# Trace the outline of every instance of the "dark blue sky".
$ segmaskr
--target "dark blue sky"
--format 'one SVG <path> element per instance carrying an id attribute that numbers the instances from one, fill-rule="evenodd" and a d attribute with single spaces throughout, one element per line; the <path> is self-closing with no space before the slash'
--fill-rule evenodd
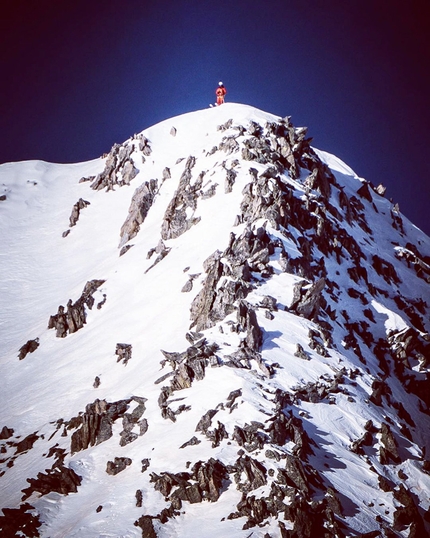
<path id="1" fill-rule="evenodd" d="M 430 0 L 236 0 L 176 0 L 73 0 L 67 3 L 56 0 L 6 0 L 0 19 L 0 162 L 39 159 L 55 162 L 79 162 L 97 157 L 136 132 L 169 117 L 205 107 L 215 99 L 214 92 L 219 79 L 226 84 L 229 101 L 249 104 L 278 115 L 291 115 L 295 126 L 308 126 L 314 146 L 340 156 L 363 178 L 387 185 L 387 196 L 398 202 L 403 213 L 430 235 L 429 97 L 430 93 Z"/>

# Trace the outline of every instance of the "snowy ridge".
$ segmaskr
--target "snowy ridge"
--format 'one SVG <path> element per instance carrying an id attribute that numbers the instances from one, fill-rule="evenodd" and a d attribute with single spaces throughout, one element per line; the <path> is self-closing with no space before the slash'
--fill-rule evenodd
<path id="1" fill-rule="evenodd" d="M 113 147 L 108 155 L 85 164 L 57 165 L 36 161 L 0 165 L 0 225 L 2 232 L 0 296 L 1 375 L 3 380 L 0 429 L 0 528 L 5 536 L 130 537 L 351 537 L 373 532 L 372 536 L 424 536 L 429 532 L 430 448 L 429 388 L 430 328 L 430 239 L 404 217 L 383 195 L 383 190 L 362 179 L 336 156 L 311 148 L 306 129 L 252 107 L 231 103 L 166 120 Z"/>

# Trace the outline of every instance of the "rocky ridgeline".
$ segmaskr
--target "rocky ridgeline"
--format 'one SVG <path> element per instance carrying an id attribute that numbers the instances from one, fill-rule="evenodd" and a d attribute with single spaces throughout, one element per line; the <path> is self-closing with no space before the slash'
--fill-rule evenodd
<path id="1" fill-rule="evenodd" d="M 123 144 L 115 144 L 107 156 L 104 170 L 95 177 L 81 178 L 80 182 L 91 181 L 90 187 L 95 190 L 105 189 L 106 191 L 113 190 L 115 186 L 120 186 L 129 185 L 131 181 L 135 178 L 139 171 L 136 167 L 133 159 L 132 154 L 136 153 L 140 154 L 142 163 L 145 163 L 145 157 L 148 157 L 152 151 L 148 140 L 141 134 L 135 136 Z"/>
<path id="2" fill-rule="evenodd" d="M 241 519 L 243 530 L 272 526 L 265 538 L 426 537 L 430 516 L 407 477 L 403 464 L 411 460 L 426 485 L 430 461 L 423 445 L 422 428 L 430 414 L 430 336 L 425 329 L 430 310 L 425 298 L 406 296 L 397 265 L 410 271 L 410 278 L 430 283 L 430 261 L 407 239 L 401 216 L 395 207 L 387 218 L 399 239 L 392 253 L 380 251 L 368 215 L 378 212 L 376 201 L 386 190 L 362 180 L 354 194 L 348 193 L 311 147 L 306 128 L 294 128 L 288 116 L 274 123 L 237 125 L 231 120 L 218 127 L 221 141 L 201 158 L 190 156 L 185 160 L 177 187 L 164 212 L 159 235 L 147 257 L 157 255 L 147 272 L 169 255 L 173 241 L 201 222 L 196 210 L 202 201 L 217 195 L 218 183 L 204 181 L 208 172 L 206 158 L 220 155 L 225 194 L 234 193 L 240 173 L 250 180 L 243 188 L 233 230 L 225 245 L 220 245 L 202 264 L 203 279 L 190 302 L 190 326 L 185 338 L 190 344 L 185 351 L 162 350 L 161 367 L 169 370 L 157 379 L 159 411 L 171 428 L 180 428 L 179 414 L 192 411 L 179 394 L 205 378 L 211 368 L 227 368 L 241 372 L 237 379 L 252 379 L 253 389 L 266 403 L 262 421 L 244 421 L 239 413 L 244 399 L 242 387 L 233 391 L 214 408 L 208 408 L 195 425 L 195 432 L 178 450 L 206 443 L 206 459 L 189 461 L 183 470 L 151 469 L 146 492 L 143 488 L 131 493 L 144 514 L 134 522 L 145 538 L 157 538 L 159 527 L 187 510 L 187 504 L 216 503 L 228 487 L 240 491 L 240 501 L 224 514 L 224 520 Z M 55 459 L 50 469 L 28 480 L 30 487 L 24 490 L 23 502 L 33 494 L 80 492 L 81 477 L 66 464 L 67 456 L 95 447 L 113 437 L 115 422 L 123 421 L 117 444 L 123 449 L 144 435 L 150 425 L 144 416 L 146 398 L 134 396 L 112 403 L 97 399 L 71 420 L 58 419 L 52 436 L 62 428 L 62 437 L 71 437 L 68 450 L 52 444 L 46 457 Z M 280 388 L 277 375 L 284 367 L 272 360 L 264 345 L 266 335 L 261 320 L 273 321 L 282 311 L 298 318 L 308 329 L 308 344 L 297 343 L 292 356 L 312 368 L 317 361 L 342 356 L 355 367 L 347 368 L 340 363 L 315 381 Z M 345 463 L 322 441 L 308 409 L 335 405 L 342 414 L 344 404 L 354 410 L 358 391 L 367 389 L 369 417 L 360 433 L 342 447 L 349 454 Z M 115 186 L 128 185 L 138 172 L 134 163 L 140 154 L 143 163 L 151 151 L 151 143 L 142 134 L 121 145 L 115 145 L 106 159 L 105 169 L 95 178 L 83 178 L 94 190 L 113 190 Z M 363 509 L 354 498 L 346 498 L 332 483 L 329 470 L 352 462 L 372 476 L 379 507 L 365 506 L 370 531 L 360 535 L 350 524 L 351 516 Z M 173 176 L 165 166 L 161 178 L 144 181 L 135 191 L 120 234 L 121 255 L 131 246 L 128 242 L 138 234 L 165 181 Z M 86 307 L 93 308 L 93 294 L 105 281 L 90 281 L 75 304 L 71 300 L 48 322 L 60 338 L 83 327 Z M 26 503 L 16 510 L 3 510 L 0 529 L 17 534 L 27 528 L 36 537 L 41 523 L 32 513 L 33 507 Z M 20 441 L 6 425 L 0 435 L 6 471 L 20 455 L 42 440 L 37 431 Z M 295 276 L 290 304 L 280 304 L 274 296 L 254 293 L 281 272 Z M 408 327 L 387 334 L 371 303 L 376 298 L 408 322 Z M 106 462 L 106 474 L 115 475 L 137 467 L 123 450 Z M 222 348 L 208 336 L 215 329 L 225 336 L 236 335 L 237 347 Z M 160 510 L 148 514 L 143 500 L 151 487 L 159 497 Z M 117 343 L 117 361 L 127 365 L 133 352 L 130 344 Z M 29 340 L 20 350 L 20 360 L 37 349 L 38 340 Z M 70 225 L 75 225 L 86 203 L 82 198 L 73 208 Z M 192 292 L 201 273 L 191 275 L 182 292 Z M 236 456 L 227 462 L 218 447 L 234 447 Z M 139 460 L 139 471 L 145 473 L 150 466 L 150 458 Z M 349 286 L 343 290 L 338 283 L 340 274 L 348 276 Z M 238 421 L 233 427 L 222 419 L 226 412 Z"/>

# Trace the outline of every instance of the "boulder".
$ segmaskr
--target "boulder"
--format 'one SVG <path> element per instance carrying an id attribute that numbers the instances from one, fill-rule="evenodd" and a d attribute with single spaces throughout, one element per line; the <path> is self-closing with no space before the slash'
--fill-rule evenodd
<path id="1" fill-rule="evenodd" d="M 122 471 L 126 469 L 127 466 L 131 465 L 132 461 L 130 458 L 126 457 L 116 457 L 115 456 L 114 461 L 108 461 L 107 464 L 106 469 L 106 473 L 110 475 L 115 475 Z"/>
<path id="2" fill-rule="evenodd" d="M 131 358 L 132 354 L 132 344 L 118 343 L 116 345 L 116 349 L 115 353 L 117 356 L 117 362 L 121 362 L 121 360 L 125 366 L 128 362 Z"/>
<path id="3" fill-rule="evenodd" d="M 69 219 L 70 225 L 68 226 L 72 227 L 75 226 L 78 220 L 80 215 L 80 211 L 90 205 L 90 202 L 86 201 L 81 198 L 74 204 L 71 215 Z"/>
<path id="4" fill-rule="evenodd" d="M 27 355 L 29 353 L 33 353 L 39 346 L 39 338 L 37 338 L 33 340 L 28 340 L 19 350 L 19 354 L 18 356 L 19 360 L 23 360 Z"/>

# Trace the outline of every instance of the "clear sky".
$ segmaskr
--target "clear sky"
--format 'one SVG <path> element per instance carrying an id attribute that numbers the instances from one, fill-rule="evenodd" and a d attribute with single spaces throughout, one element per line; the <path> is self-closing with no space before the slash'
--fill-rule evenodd
<path id="1" fill-rule="evenodd" d="M 226 84 L 228 101 L 248 104 L 281 116 L 290 115 L 295 126 L 307 125 L 315 147 L 336 154 L 365 179 L 388 186 L 386 196 L 399 203 L 403 213 L 430 235 L 430 156 L 429 145 L 430 105 L 430 0 L 212 0 L 69 0 L 5 0 L 0 18 L 0 162 L 40 159 L 53 162 L 77 162 L 95 158 L 139 131 L 169 117 L 206 107 L 215 100 L 214 92 L 220 79 Z"/>

